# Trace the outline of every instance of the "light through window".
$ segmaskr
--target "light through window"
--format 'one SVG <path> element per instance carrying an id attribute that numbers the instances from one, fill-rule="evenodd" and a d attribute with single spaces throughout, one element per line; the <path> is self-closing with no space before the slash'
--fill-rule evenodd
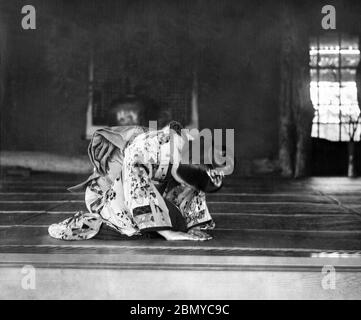
<path id="1" fill-rule="evenodd" d="M 360 57 L 358 38 L 339 34 L 330 34 L 332 35 L 321 36 L 311 39 L 310 46 L 310 71 L 311 81 L 310 88 L 311 98 L 315 111 L 312 129 L 312 137 L 322 138 L 333 141 L 348 141 L 352 138 L 357 141 L 360 140 L 360 110 L 357 99 L 356 76 L 356 69 L 358 65 Z"/>

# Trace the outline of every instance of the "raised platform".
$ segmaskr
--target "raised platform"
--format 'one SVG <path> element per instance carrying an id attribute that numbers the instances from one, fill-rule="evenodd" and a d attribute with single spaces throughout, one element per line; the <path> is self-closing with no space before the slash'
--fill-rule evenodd
<path id="1" fill-rule="evenodd" d="M 64 242 L 50 238 L 47 234 L 47 225 L 61 220 L 79 210 L 84 210 L 83 195 L 67 193 L 65 188 L 79 182 L 83 177 L 51 174 L 35 174 L 25 178 L 4 177 L 0 189 L 0 246 L 1 298 L 59 298 L 64 294 L 70 298 L 199 298 L 361 298 L 361 179 L 331 178 L 313 178 L 301 180 L 287 180 L 275 178 L 253 179 L 230 178 L 220 193 L 208 196 L 209 208 L 218 226 L 213 232 L 214 240 L 202 243 L 184 242 L 167 242 L 162 239 L 130 240 L 105 230 L 97 238 L 86 241 Z M 24 265 L 34 266 L 37 274 L 37 290 L 24 290 L 21 286 L 21 279 L 25 276 L 20 272 Z M 322 282 L 329 268 L 336 268 L 336 288 L 328 290 L 323 288 Z"/>

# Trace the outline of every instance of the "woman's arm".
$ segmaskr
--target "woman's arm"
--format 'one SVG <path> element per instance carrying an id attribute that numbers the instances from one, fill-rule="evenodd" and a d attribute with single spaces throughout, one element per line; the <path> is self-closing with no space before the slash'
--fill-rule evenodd
<path id="1" fill-rule="evenodd" d="M 181 154 L 184 143 L 184 142 L 183 138 L 177 135 L 173 135 L 173 143 L 170 144 L 171 148 L 174 148 L 171 150 L 171 161 L 172 163 L 171 174 L 174 179 L 181 184 L 185 184 L 186 182 L 177 174 L 177 170 L 181 162 Z"/>

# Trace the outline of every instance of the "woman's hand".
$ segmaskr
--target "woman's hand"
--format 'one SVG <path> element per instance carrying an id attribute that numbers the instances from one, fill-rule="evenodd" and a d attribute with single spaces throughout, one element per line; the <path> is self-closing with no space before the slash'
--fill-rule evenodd
<path id="1" fill-rule="evenodd" d="M 222 170 L 212 169 L 208 171 L 208 175 L 210 176 L 212 182 L 216 187 L 220 187 L 222 183 L 224 176 L 224 174 Z"/>
<path id="2" fill-rule="evenodd" d="M 186 233 L 177 231 L 167 230 L 163 230 L 161 231 L 157 231 L 159 234 L 163 236 L 166 240 L 171 241 L 204 241 L 212 239 L 212 237 L 205 233 L 197 230 L 190 230 L 190 231 Z"/>

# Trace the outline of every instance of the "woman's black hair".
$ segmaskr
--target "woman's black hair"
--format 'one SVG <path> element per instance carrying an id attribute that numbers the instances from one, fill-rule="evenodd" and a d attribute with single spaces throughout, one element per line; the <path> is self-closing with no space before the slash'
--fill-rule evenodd
<path id="1" fill-rule="evenodd" d="M 181 123 L 177 122 L 179 121 L 172 120 L 168 125 L 172 131 L 173 129 L 177 134 L 181 136 L 181 130 L 184 128 Z"/>

